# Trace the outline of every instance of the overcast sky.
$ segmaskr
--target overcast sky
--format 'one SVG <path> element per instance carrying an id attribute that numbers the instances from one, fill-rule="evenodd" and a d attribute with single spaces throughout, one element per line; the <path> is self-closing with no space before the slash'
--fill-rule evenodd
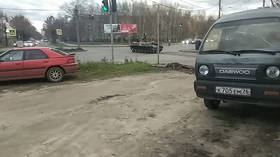
<path id="1" fill-rule="evenodd" d="M 60 10 L 60 6 L 67 2 L 72 0 L 0 0 L 0 8 L 5 8 L 28 9 L 34 9 L 55 10 Z M 217 12 L 218 6 L 218 0 L 153 0 L 168 5 L 173 4 L 178 2 L 181 8 L 199 10 L 205 10 L 208 15 L 217 15 L 218 11 Z M 223 14 L 227 14 L 239 11 L 258 8 L 262 6 L 262 0 L 222 0 L 222 6 Z M 51 15 L 55 16 L 60 12 L 56 11 L 39 11 L 11 10 L 7 10 L 3 9 L 4 12 L 11 16 L 19 14 L 23 15 L 30 19 L 33 25 L 40 31 L 43 25 L 43 23 L 47 16 Z M 102 0 L 95 0 L 96 2 L 101 3 Z M 268 6 L 271 3 L 267 2 Z M 123 0 L 116 0 L 119 1 L 125 1 Z M 132 1 L 138 1 L 134 0 Z M 131 0 L 126 0 L 129 1 Z M 137 0 L 140 1 L 142 0 Z M 271 0 L 266 0 L 267 1 Z"/>

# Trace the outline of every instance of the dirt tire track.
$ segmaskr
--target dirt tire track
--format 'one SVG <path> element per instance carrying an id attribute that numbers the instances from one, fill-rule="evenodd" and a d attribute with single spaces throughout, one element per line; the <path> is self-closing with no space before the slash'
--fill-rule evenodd
<path id="1" fill-rule="evenodd" d="M 280 131 L 279 127 L 280 121 L 280 108 L 230 103 L 222 104 L 221 109 L 217 111 L 210 111 L 205 108 L 201 99 L 197 98 L 193 90 L 194 76 L 177 72 L 164 73 L 148 74 L 81 83 L 65 84 L 20 92 L 9 91 L 1 94 L 0 101 L 0 156 L 11 157 L 25 156 L 30 157 L 59 157 L 63 156 L 72 157 L 188 157 L 239 157 L 244 156 L 253 157 L 280 156 Z"/>

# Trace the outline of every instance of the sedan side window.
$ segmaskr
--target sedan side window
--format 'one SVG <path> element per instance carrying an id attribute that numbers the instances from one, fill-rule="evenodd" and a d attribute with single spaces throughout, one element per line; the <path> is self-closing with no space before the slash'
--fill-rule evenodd
<path id="1" fill-rule="evenodd" d="M 25 60 L 32 60 L 43 59 L 47 59 L 48 57 L 43 51 L 39 50 L 26 50 L 25 53 Z"/>
<path id="2" fill-rule="evenodd" d="M 22 51 L 10 51 L 5 54 L 1 56 L 0 61 L 8 62 L 11 61 L 19 61 L 23 60 L 23 56 L 24 52 Z"/>

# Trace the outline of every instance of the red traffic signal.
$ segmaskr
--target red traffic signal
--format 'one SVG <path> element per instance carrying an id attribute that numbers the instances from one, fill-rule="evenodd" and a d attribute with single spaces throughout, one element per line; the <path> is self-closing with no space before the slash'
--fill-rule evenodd
<path id="1" fill-rule="evenodd" d="M 90 20 L 94 20 L 94 14 L 89 14 L 89 18 Z"/>

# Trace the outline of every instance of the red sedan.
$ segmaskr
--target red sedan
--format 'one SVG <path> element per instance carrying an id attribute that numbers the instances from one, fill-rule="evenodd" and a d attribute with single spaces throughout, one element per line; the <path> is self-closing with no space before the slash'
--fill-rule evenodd
<path id="1" fill-rule="evenodd" d="M 0 55 L 0 81 L 9 80 L 27 79 L 34 78 L 46 78 L 52 82 L 57 82 L 62 81 L 65 74 L 72 73 L 77 71 L 78 67 L 77 63 L 75 61 L 75 56 L 56 49 L 48 48 L 41 48 L 35 47 L 33 48 L 23 48 L 13 49 L 6 52 Z"/>

